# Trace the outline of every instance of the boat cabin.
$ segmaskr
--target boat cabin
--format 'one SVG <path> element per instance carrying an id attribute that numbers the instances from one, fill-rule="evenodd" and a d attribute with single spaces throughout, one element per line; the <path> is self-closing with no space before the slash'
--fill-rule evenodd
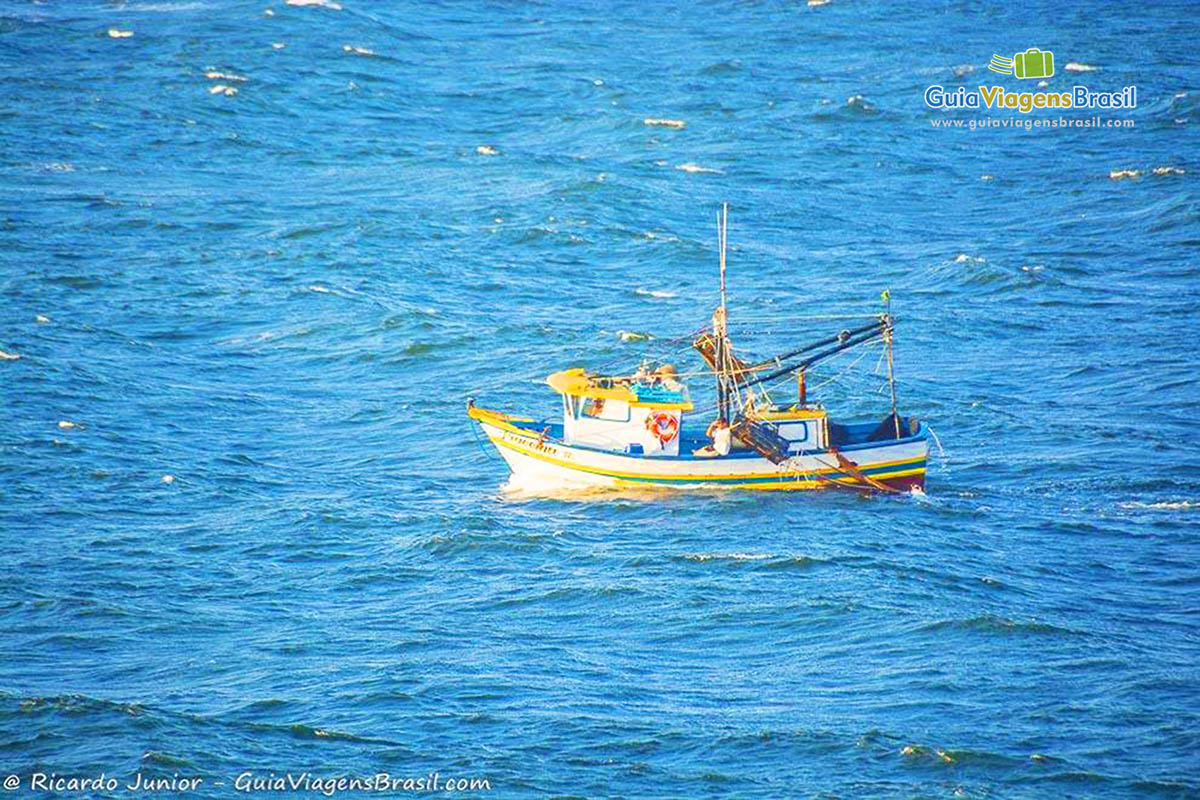
<path id="1" fill-rule="evenodd" d="M 562 442 L 641 456 L 667 456 L 690 455 L 692 451 L 711 443 L 699 430 L 683 432 L 683 413 L 694 410 L 685 386 L 675 379 L 673 372 L 641 372 L 631 377 L 609 377 L 590 374 L 579 367 L 555 373 L 547 378 L 547 384 L 561 395 L 563 406 Z M 822 408 L 798 404 L 790 406 L 772 405 L 752 411 L 749 415 L 760 435 L 745 431 L 733 441 L 733 450 L 761 449 L 765 445 L 783 456 L 822 450 L 828 446 L 830 434 L 827 412 Z M 762 436 L 772 441 L 758 441 Z"/>
<path id="2" fill-rule="evenodd" d="M 563 439 L 567 445 L 583 445 L 636 455 L 655 456 L 679 456 L 682 430 L 682 413 L 693 409 L 685 386 L 675 379 L 673 369 L 619 378 L 591 375 L 579 367 L 555 373 L 547 378 L 547 383 L 562 396 L 564 418 Z"/>

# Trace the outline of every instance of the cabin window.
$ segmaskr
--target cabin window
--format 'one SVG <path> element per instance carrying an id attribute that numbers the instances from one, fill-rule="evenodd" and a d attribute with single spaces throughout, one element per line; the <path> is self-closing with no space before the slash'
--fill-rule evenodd
<path id="1" fill-rule="evenodd" d="M 630 418 L 630 412 L 628 403 L 623 401 L 592 397 L 585 397 L 580 405 L 579 417 L 583 419 L 594 419 L 617 422 L 628 422 Z"/>
<path id="2" fill-rule="evenodd" d="M 787 420 L 779 423 L 780 433 L 788 439 L 794 442 L 807 442 L 809 439 L 809 432 L 808 423 L 804 421 Z"/>

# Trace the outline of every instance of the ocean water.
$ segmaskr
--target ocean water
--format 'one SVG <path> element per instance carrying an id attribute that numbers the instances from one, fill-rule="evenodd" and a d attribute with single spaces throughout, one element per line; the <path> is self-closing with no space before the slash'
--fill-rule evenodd
<path id="1" fill-rule="evenodd" d="M 31 776 L 203 778 L 195 797 L 243 796 L 237 775 L 486 778 L 462 797 L 1173 798 L 1200 797 L 1200 433 L 1194 326 L 1200 307 L 1199 16 L 1193 3 L 891 3 L 378 3 L 338 0 L 343 9 L 276 2 L 10 2 L 0 16 L 0 351 L 0 465 L 0 769 L 29 797 Z M 840 323 L 802 317 L 878 310 L 882 288 L 894 295 L 900 406 L 937 432 L 925 497 L 866 497 L 847 493 L 538 497 L 505 491 L 506 469 L 475 442 L 464 402 L 542 416 L 558 408 L 542 377 L 565 366 L 627 366 L 663 353 L 690 367 L 684 340 L 716 305 L 716 210 L 730 203 L 730 322 L 739 343 L 766 353 L 826 335 Z M 1058 69 L 1049 88 L 1139 89 L 1133 128 L 934 129 L 934 119 L 1019 119 L 1015 111 L 932 112 L 921 101 L 927 85 L 1032 87 L 986 71 L 990 56 L 1052 49 Z M 887 404 L 873 355 L 842 376 L 843 359 L 812 379 L 835 417 L 882 418 Z M 54 796 L 132 796 L 96 787 Z"/>

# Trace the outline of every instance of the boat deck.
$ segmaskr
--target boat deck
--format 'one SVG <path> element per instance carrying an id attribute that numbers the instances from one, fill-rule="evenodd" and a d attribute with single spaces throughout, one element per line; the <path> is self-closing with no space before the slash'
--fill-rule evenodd
<path id="1" fill-rule="evenodd" d="M 905 442 L 925 438 L 926 434 L 921 425 L 913 420 L 901 420 L 902 438 L 896 439 L 890 435 L 880 435 L 886 425 L 891 425 L 891 418 L 887 417 L 881 422 L 869 422 L 845 424 L 829 423 L 831 446 L 843 451 L 875 446 L 882 442 Z M 695 451 L 710 444 L 710 439 L 705 434 L 705 427 L 684 425 L 680 431 L 680 454 L 676 456 L 655 455 L 650 458 L 668 458 L 693 460 L 707 458 L 691 455 Z M 508 420 L 512 426 L 538 434 L 545 432 L 546 438 L 562 444 L 564 426 L 561 422 L 522 420 Z M 759 458 L 759 453 L 735 440 L 734 448 L 725 458 Z M 614 451 L 583 444 L 572 444 L 571 447 L 608 452 Z"/>

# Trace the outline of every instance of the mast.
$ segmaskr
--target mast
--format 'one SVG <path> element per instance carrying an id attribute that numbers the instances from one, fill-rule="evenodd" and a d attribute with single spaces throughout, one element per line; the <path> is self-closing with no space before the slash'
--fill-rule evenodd
<path id="1" fill-rule="evenodd" d="M 727 329 L 726 286 L 726 266 L 727 204 L 723 202 L 722 209 L 718 216 L 718 234 L 720 277 L 720 305 L 713 315 L 713 326 L 716 343 L 715 362 L 714 366 L 717 382 L 718 408 L 718 416 L 729 420 L 730 396 L 727 377 L 727 368 L 729 359 Z"/>
<path id="2" fill-rule="evenodd" d="M 890 310 L 890 290 L 885 289 L 880 295 L 885 305 L 885 326 L 883 332 L 883 336 L 886 347 L 888 370 L 888 378 L 891 396 L 891 413 L 897 440 L 901 437 L 899 420 L 897 412 L 897 404 L 896 389 L 894 377 L 893 350 L 893 320 Z"/>

